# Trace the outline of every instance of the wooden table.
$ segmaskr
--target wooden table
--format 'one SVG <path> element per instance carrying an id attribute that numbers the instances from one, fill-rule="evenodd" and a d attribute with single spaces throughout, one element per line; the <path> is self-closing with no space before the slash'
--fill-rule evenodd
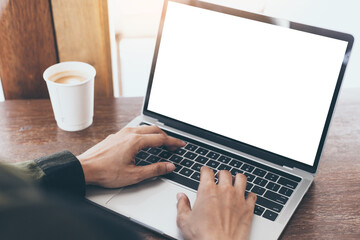
<path id="1" fill-rule="evenodd" d="M 333 120 L 315 181 L 284 231 L 281 239 L 360 239 L 360 92 L 360 88 L 351 90 L 344 90 L 341 94 Z M 37 158 L 44 155 L 67 149 L 71 151 L 76 155 L 84 151 L 110 134 L 120 129 L 133 118 L 141 112 L 142 98 L 121 98 L 119 99 L 95 99 L 95 113 L 93 126 L 85 130 L 73 133 L 60 130 L 56 125 L 49 100 L 13 100 L 0 103 L 0 158 L 7 162 L 14 162 Z M 147 239 L 165 239 L 160 236 L 139 226 L 135 226 L 136 230 Z"/>

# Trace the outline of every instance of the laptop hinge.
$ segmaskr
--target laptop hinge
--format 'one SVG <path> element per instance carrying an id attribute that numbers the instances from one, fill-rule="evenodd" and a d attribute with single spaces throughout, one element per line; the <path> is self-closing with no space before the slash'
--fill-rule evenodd
<path id="1" fill-rule="evenodd" d="M 294 169 L 294 168 L 284 165 L 283 164 L 283 168 L 293 171 Z"/>
<path id="2" fill-rule="evenodd" d="M 165 126 L 165 124 L 161 122 L 157 121 L 156 120 L 155 125 L 161 126 Z"/>

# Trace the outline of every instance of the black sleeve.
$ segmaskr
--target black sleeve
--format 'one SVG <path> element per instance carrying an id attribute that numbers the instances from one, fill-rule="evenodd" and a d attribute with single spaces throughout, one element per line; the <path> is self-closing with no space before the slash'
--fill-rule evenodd
<path id="1" fill-rule="evenodd" d="M 79 161 L 71 152 L 67 151 L 63 151 L 57 153 L 34 160 L 35 164 L 44 172 L 44 175 L 39 178 L 38 181 L 42 187 L 43 187 L 47 190 L 53 190 L 57 192 L 61 192 L 79 196 L 85 196 L 85 183 L 84 174 L 81 165 Z"/>

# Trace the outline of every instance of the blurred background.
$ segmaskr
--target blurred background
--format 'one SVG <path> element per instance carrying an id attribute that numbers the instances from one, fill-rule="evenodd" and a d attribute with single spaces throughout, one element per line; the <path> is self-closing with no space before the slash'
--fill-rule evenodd
<path id="1" fill-rule="evenodd" d="M 148 79 L 155 45 L 156 38 L 163 2 L 163 0 L 108 0 L 109 14 L 110 37 L 112 42 L 111 46 L 113 83 L 114 89 L 114 96 L 124 96 L 128 97 L 135 96 L 144 96 L 146 89 Z M 281 18 L 284 18 L 293 21 L 344 32 L 352 34 L 355 38 L 355 43 L 352 54 L 343 83 L 343 88 L 360 88 L 360 66 L 360 57 L 359 44 L 356 40 L 360 38 L 360 28 L 357 26 L 360 21 L 360 16 L 357 12 L 360 6 L 357 0 L 241 0 L 205 0 L 205 1 L 230 7 Z M 0 83 L 0 101 L 4 100 Z"/>

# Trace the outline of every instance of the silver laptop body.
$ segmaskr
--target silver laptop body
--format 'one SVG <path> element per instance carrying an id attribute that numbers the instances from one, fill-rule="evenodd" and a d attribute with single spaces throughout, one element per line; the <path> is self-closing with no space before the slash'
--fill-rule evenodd
<path id="1" fill-rule="evenodd" d="M 150 77 L 142 114 L 129 123 L 128 126 L 137 126 L 141 124 L 156 125 L 174 136 L 200 143 L 234 158 L 245 158 L 250 162 L 254 162 L 301 179 L 274 221 L 257 214 L 254 215 L 250 239 L 278 239 L 289 220 L 312 183 L 317 170 L 322 150 L 353 43 L 353 39 L 351 35 L 224 7 L 192 0 L 165 0 Z M 88 187 L 86 197 L 91 201 L 161 234 L 176 239 L 183 239 L 176 225 L 176 193 L 185 192 L 193 205 L 196 198 L 196 190 L 169 179 L 161 177 L 145 181 L 136 185 L 118 189 L 105 189 L 94 187 Z"/>

